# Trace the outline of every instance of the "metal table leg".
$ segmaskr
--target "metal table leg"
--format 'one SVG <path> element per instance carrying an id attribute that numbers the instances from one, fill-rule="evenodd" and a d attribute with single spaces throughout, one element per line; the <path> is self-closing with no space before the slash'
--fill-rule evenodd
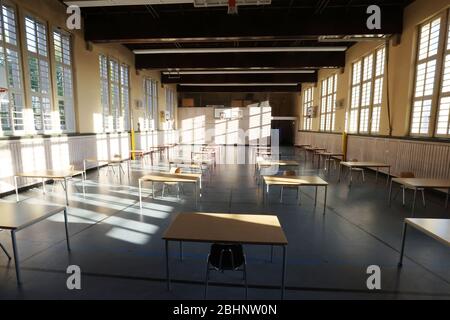
<path id="1" fill-rule="evenodd" d="M 327 213 L 326 212 L 327 198 L 327 188 L 329 187 L 325 186 L 324 197 L 324 209 L 323 214 Z"/>
<path id="2" fill-rule="evenodd" d="M 388 201 L 388 206 L 391 206 L 391 204 L 392 190 L 393 182 L 391 178 L 389 190 Z"/>
<path id="3" fill-rule="evenodd" d="M 401 248 L 400 257 L 398 265 L 398 267 L 402 267 L 403 263 L 404 250 L 406 237 L 407 228 L 407 224 L 408 223 L 404 222 L 402 238 L 402 243 Z"/>
<path id="4" fill-rule="evenodd" d="M 181 241 L 179 242 L 180 252 L 180 261 L 183 261 L 183 242 Z"/>
<path id="5" fill-rule="evenodd" d="M 67 178 L 64 178 L 64 184 L 65 194 L 66 202 L 66 206 L 69 206 L 69 204 L 68 189 Z"/>
<path id="6" fill-rule="evenodd" d="M 70 244 L 69 236 L 68 225 L 67 208 L 65 208 L 63 213 L 64 215 L 65 226 L 66 240 L 67 247 L 68 251 L 71 251 Z"/>
<path id="7" fill-rule="evenodd" d="M 450 191 L 450 187 L 447 191 L 445 206 L 446 210 L 448 207 L 449 201 Z"/>
<path id="8" fill-rule="evenodd" d="M 20 285 L 21 285 L 21 278 L 19 262 L 19 258 L 17 246 L 16 241 L 16 234 L 15 236 L 16 231 L 15 230 L 11 230 L 11 238 L 12 242 L 13 252 L 15 267 L 17 284 Z"/>
<path id="9" fill-rule="evenodd" d="M 386 185 L 390 184 L 389 183 L 390 178 L 391 174 L 391 168 L 389 165 L 388 170 L 388 172 Z"/>
<path id="10" fill-rule="evenodd" d="M 282 271 L 282 275 L 281 292 L 281 297 L 282 301 L 284 299 L 285 289 L 286 268 L 287 252 L 286 247 L 287 246 L 283 245 L 283 256 Z"/>
<path id="11" fill-rule="evenodd" d="M 416 202 L 417 188 L 414 188 L 414 193 L 412 207 L 412 212 L 411 216 L 414 217 L 415 205 Z"/>
<path id="12" fill-rule="evenodd" d="M 142 211 L 142 180 L 140 179 L 138 180 L 139 190 L 139 200 L 140 208 Z"/>
<path id="13" fill-rule="evenodd" d="M 167 239 L 165 242 L 166 260 L 166 270 L 167 286 L 167 290 L 171 290 L 170 276 L 169 261 L 169 242 Z"/>
<path id="14" fill-rule="evenodd" d="M 18 177 L 16 176 L 14 176 L 15 189 L 16 195 L 16 201 L 19 202 L 18 184 Z"/>
<path id="15" fill-rule="evenodd" d="M 315 201 L 314 205 L 316 208 L 317 204 L 317 200 L 318 188 L 316 185 L 315 190 Z"/>

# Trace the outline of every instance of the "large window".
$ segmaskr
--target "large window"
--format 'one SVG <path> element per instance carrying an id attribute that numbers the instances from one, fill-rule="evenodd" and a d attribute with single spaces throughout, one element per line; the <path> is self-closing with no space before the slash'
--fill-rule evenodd
<path id="1" fill-rule="evenodd" d="M 379 132 L 384 75 L 385 61 L 385 49 L 381 48 L 353 63 L 352 70 L 351 101 L 347 124 L 348 128 L 348 132 L 355 133 L 375 134 Z"/>
<path id="2" fill-rule="evenodd" d="M 308 130 L 308 131 L 312 129 L 312 119 L 310 114 L 309 113 L 309 109 L 313 107 L 314 95 L 314 89 L 315 88 L 311 87 L 304 91 L 303 98 L 303 130 Z"/>
<path id="3" fill-rule="evenodd" d="M 129 81 L 129 67 L 125 65 L 120 65 L 117 60 L 100 55 L 99 58 L 101 89 L 101 99 L 103 119 L 103 128 L 104 132 L 122 132 L 129 129 L 129 103 L 130 92 Z"/>
<path id="4" fill-rule="evenodd" d="M 144 81 L 145 105 L 145 109 L 144 130 L 157 130 L 156 124 L 157 126 L 156 119 L 157 121 L 158 103 L 157 82 L 151 79 L 147 78 Z"/>
<path id="5" fill-rule="evenodd" d="M 412 135 L 425 136 L 450 137 L 450 29 L 448 13 L 444 13 L 419 26 L 418 45 L 416 63 L 416 69 L 414 87 L 414 95 L 412 104 L 411 125 L 410 132 Z"/>
<path id="6" fill-rule="evenodd" d="M 175 112 L 176 100 L 175 91 L 171 88 L 166 88 L 166 104 L 167 110 L 169 114 L 171 120 L 175 119 L 174 118 Z"/>
<path id="7" fill-rule="evenodd" d="M 442 78 L 442 82 L 440 88 L 440 93 L 438 105 L 437 127 L 436 132 L 437 135 L 440 136 L 450 137 L 450 20 L 448 24 L 446 40 L 446 46 L 444 54 L 442 71 L 443 69 Z"/>
<path id="8" fill-rule="evenodd" d="M 0 85 L 2 98 L 0 102 L 0 118 L 1 124 L 0 131 L 0 135 L 8 135 L 23 132 L 24 130 L 23 112 L 24 106 L 24 94 L 22 82 L 22 74 L 20 56 L 20 52 L 17 33 L 17 21 L 14 8 L 8 5 L 2 4 L 0 16 Z"/>
<path id="9" fill-rule="evenodd" d="M 34 129 L 39 132 L 52 130 L 52 110 L 50 84 L 49 57 L 47 42 L 47 29 L 45 24 L 30 16 L 26 16 L 25 21 L 26 45 L 27 61 L 29 76 L 29 83 L 31 94 L 30 99 L 34 117 Z"/>
<path id="10" fill-rule="evenodd" d="M 121 102 L 121 108 L 120 112 L 121 112 L 122 121 L 121 122 L 123 126 L 122 131 L 126 130 L 126 131 L 130 130 L 130 119 L 129 115 L 130 99 L 130 93 L 129 72 L 129 68 L 127 65 L 121 64 L 120 79 Z"/>
<path id="11" fill-rule="evenodd" d="M 417 64 L 415 78 L 415 86 L 413 102 L 413 106 L 411 124 L 411 134 L 416 135 L 431 135 L 431 127 L 430 129 L 433 99 L 433 95 L 435 95 L 435 82 L 437 82 L 437 72 L 438 54 L 442 21 L 442 17 L 438 17 L 420 27 L 417 57 Z"/>
<path id="12" fill-rule="evenodd" d="M 71 46 L 71 39 L 69 34 L 58 29 L 53 31 L 53 41 L 55 60 L 56 82 L 56 101 L 59 113 L 60 123 L 60 129 L 64 131 L 75 132 L 74 113 L 74 99 L 73 84 L 72 69 Z"/>
<path id="13" fill-rule="evenodd" d="M 334 131 L 335 115 L 336 94 L 337 90 L 337 75 L 333 75 L 321 81 L 321 104 L 320 127 L 320 131 Z"/>

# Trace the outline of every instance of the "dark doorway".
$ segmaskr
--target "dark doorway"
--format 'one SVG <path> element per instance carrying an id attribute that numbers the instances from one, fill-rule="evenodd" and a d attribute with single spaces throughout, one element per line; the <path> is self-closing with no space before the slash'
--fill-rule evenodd
<path id="1" fill-rule="evenodd" d="M 271 125 L 272 129 L 278 129 L 279 131 L 279 144 L 282 146 L 292 146 L 294 145 L 295 135 L 295 121 L 291 120 L 272 120 L 272 121 Z"/>

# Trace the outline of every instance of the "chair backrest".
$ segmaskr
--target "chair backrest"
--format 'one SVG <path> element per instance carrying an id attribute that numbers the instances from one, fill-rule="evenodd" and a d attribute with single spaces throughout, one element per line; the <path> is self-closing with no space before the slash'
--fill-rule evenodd
<path id="1" fill-rule="evenodd" d="M 114 154 L 113 158 L 116 159 L 121 158 L 121 155 L 119 154 Z"/>
<path id="2" fill-rule="evenodd" d="M 169 172 L 172 174 L 177 174 L 181 173 L 181 168 L 177 167 L 173 168 L 171 168 Z"/>
<path id="3" fill-rule="evenodd" d="M 245 262 L 245 258 L 242 245 L 238 244 L 212 244 L 209 257 L 209 263 L 215 268 L 221 271 L 226 270 L 235 270 L 242 266 Z"/>
<path id="4" fill-rule="evenodd" d="M 295 176 L 296 174 L 296 172 L 291 170 L 286 170 L 288 171 L 283 171 L 283 174 L 281 175 L 286 176 Z"/>
<path id="5" fill-rule="evenodd" d="M 351 162 L 358 162 L 358 159 L 352 159 Z"/>
<path id="6" fill-rule="evenodd" d="M 412 172 L 401 172 L 400 174 L 400 178 L 415 178 L 415 174 Z"/>

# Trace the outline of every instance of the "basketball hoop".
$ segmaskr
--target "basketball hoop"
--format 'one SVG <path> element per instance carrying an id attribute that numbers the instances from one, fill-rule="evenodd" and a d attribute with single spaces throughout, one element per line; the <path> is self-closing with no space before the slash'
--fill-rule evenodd
<path id="1" fill-rule="evenodd" d="M 228 14 L 237 14 L 238 12 L 236 1 L 237 0 L 228 0 Z"/>
<path id="2" fill-rule="evenodd" d="M 3 103 L 9 103 L 8 93 L 8 89 L 3 87 L 0 87 L 0 102 Z"/>

